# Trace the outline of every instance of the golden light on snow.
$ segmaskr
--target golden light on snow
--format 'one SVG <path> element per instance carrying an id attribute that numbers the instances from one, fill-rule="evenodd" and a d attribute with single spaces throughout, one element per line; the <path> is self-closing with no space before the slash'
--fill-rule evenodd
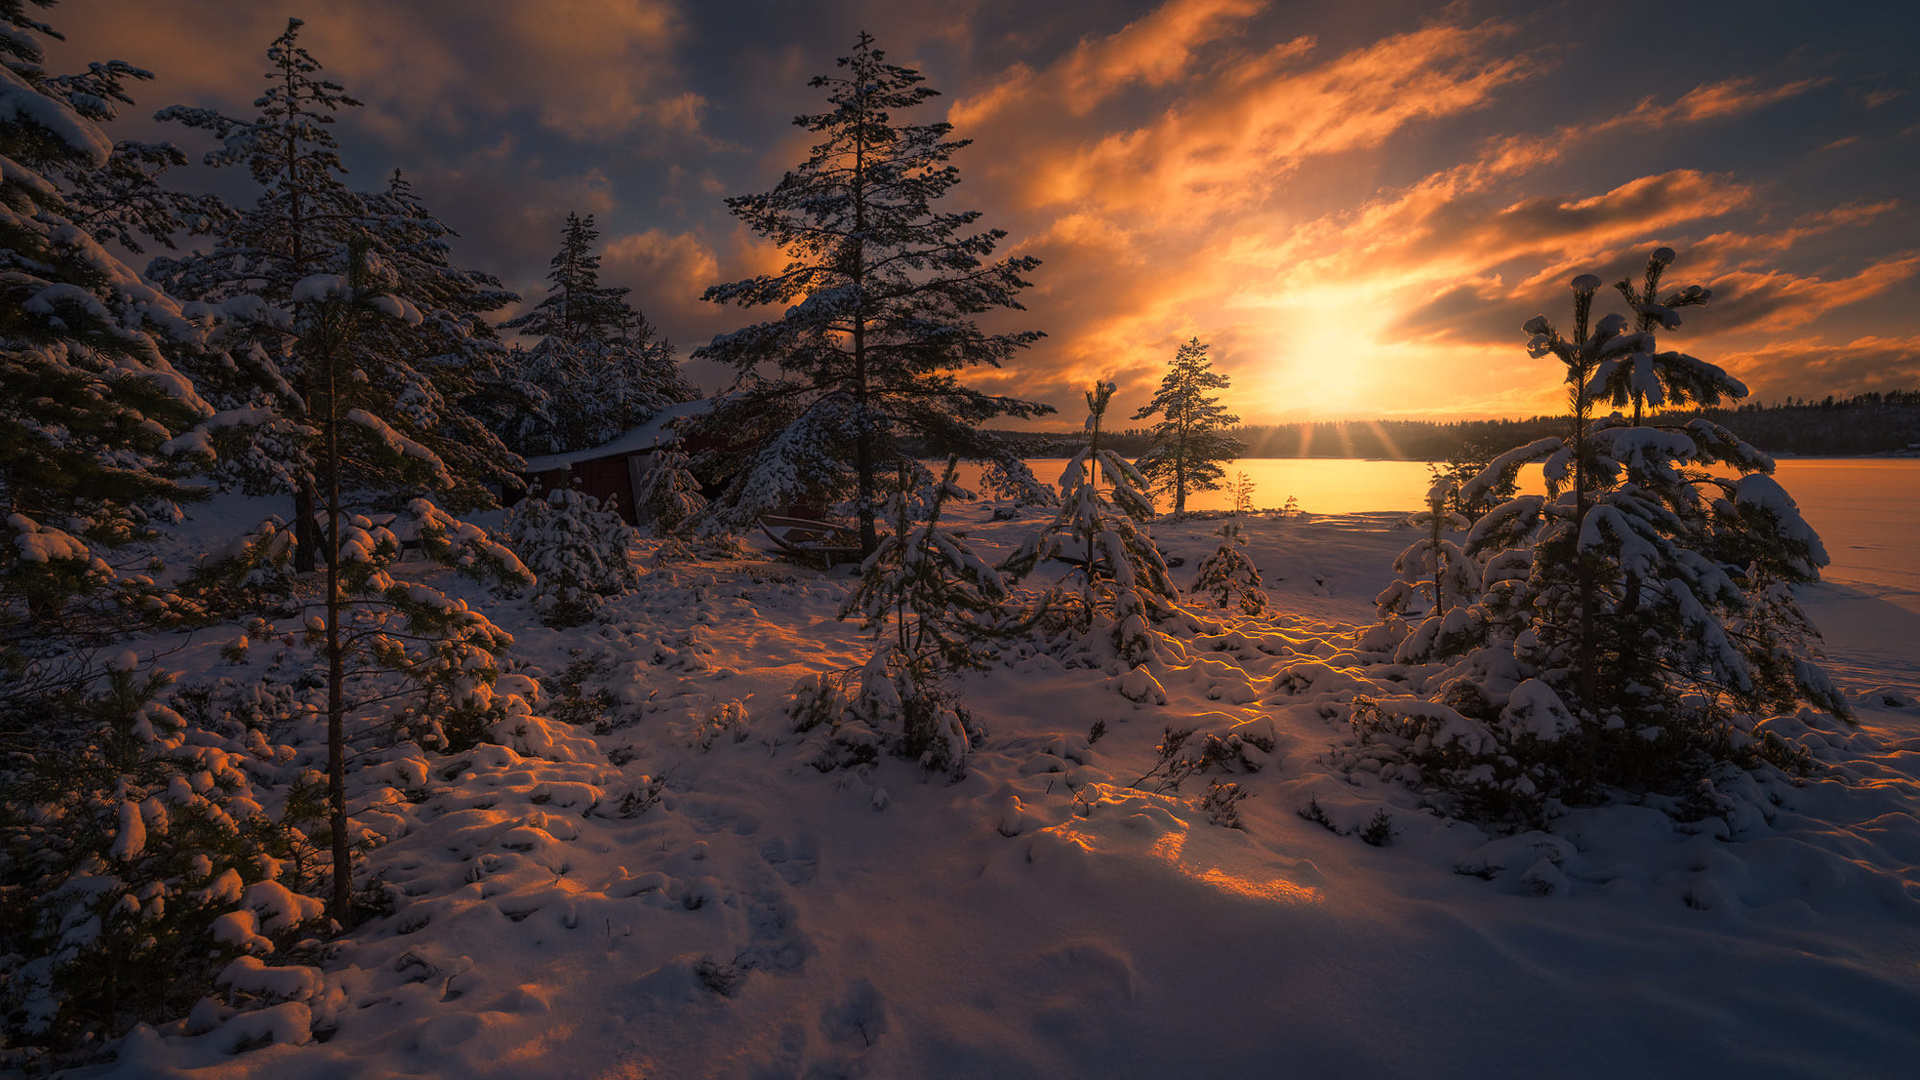
<path id="1" fill-rule="evenodd" d="M 1187 831 L 1169 832 L 1154 844 L 1149 852 L 1183 875 L 1221 892 L 1249 899 L 1282 904 L 1309 904 L 1323 902 L 1324 896 L 1321 890 L 1279 877 L 1256 876 L 1215 866 L 1202 866 L 1202 860 L 1187 857 Z"/>

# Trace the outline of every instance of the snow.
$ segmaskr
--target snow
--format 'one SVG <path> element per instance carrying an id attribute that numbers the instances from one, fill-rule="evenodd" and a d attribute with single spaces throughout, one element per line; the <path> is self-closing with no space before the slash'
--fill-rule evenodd
<path id="1" fill-rule="evenodd" d="M 1809 709 L 1770 722 L 1772 731 L 1817 751 L 1829 770 L 1802 786 L 1738 774 L 1714 781 L 1725 812 L 1684 826 L 1652 805 L 1574 809 L 1545 832 L 1497 835 L 1434 815 L 1381 765 L 1338 768 L 1357 748 L 1347 710 L 1356 695 L 1460 739 L 1475 734 L 1458 712 L 1412 699 L 1360 659 L 1354 636 L 1411 540 L 1403 507 L 1313 521 L 1268 515 L 1237 519 L 1273 604 L 1261 618 L 1209 610 L 1216 623 L 1164 624 L 1158 660 L 1126 667 L 1098 640 L 1077 651 L 1016 648 L 955 685 L 984 731 L 958 778 L 895 759 L 821 773 L 784 711 L 796 682 L 865 664 L 873 643 L 836 614 L 856 579 L 765 558 L 654 563 L 651 538 L 635 541 L 640 582 L 573 631 L 540 627 L 527 599 L 499 596 L 418 561 L 394 571 L 449 590 L 510 632 L 525 669 L 494 684 L 530 709 L 501 720 L 494 742 L 449 754 L 402 743 L 356 759 L 351 800 L 362 827 L 386 839 L 365 857 L 393 909 L 332 940 L 316 966 L 279 966 L 273 953 L 234 961 L 222 978 L 257 1001 L 128 1035 L 118 1060 L 74 1077 L 699 1077 L 1488 1076 L 1903 1076 L 1920 1042 L 1920 617 L 1850 585 L 1811 585 L 1801 600 L 1828 636 L 1829 669 L 1861 715 L 1857 730 Z M 1242 755 L 1173 791 L 1137 787 L 1170 725 L 1215 735 Z M 995 522 L 990 504 L 953 504 L 942 520 L 984 559 L 1003 555 L 1052 513 L 1034 508 Z M 222 939 L 258 949 L 272 920 L 316 914 L 236 877 Z M 1158 521 L 1152 533 L 1182 587 L 1220 540 L 1217 520 Z M 171 667 L 263 676 L 287 650 L 261 641 L 237 669 L 213 658 L 230 631 L 180 639 Z M 578 662 L 615 703 L 574 726 L 553 718 L 560 670 Z M 1564 705 L 1540 682 L 1517 682 L 1502 716 L 1546 738 L 1565 723 Z M 1208 779 L 1242 785 L 1241 830 L 1214 825 L 1199 803 Z M 196 509 L 218 523 L 260 520 L 268 506 Z M 1361 840 L 1382 819 L 1385 846 Z"/>
<path id="2" fill-rule="evenodd" d="M 78 115 L 65 103 L 37 91 L 9 66 L 0 63 L 0 123 L 31 123 L 45 130 L 70 147 L 94 167 L 104 166 L 112 152 L 112 143 L 96 125 Z"/>

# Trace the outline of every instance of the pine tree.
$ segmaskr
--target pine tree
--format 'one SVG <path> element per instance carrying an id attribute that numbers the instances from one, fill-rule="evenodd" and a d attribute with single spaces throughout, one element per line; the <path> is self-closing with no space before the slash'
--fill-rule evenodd
<path id="1" fill-rule="evenodd" d="M 1101 445 L 1101 424 L 1116 388 L 1114 382 L 1102 380 L 1086 393 L 1088 444 L 1069 462 L 1062 475 L 1060 507 L 1054 520 L 1027 537 L 1003 567 L 1022 578 L 1044 560 L 1063 556 L 1076 562 L 1076 568 L 1055 589 L 1055 607 L 1076 612 L 1081 632 L 1091 631 L 1100 619 L 1110 619 L 1114 647 L 1128 664 L 1141 665 L 1157 656 L 1149 621 L 1172 611 L 1180 596 L 1165 562 L 1143 525 L 1154 513 L 1143 476 L 1118 453 Z"/>
<path id="2" fill-rule="evenodd" d="M 272 66 L 255 118 L 241 121 L 206 109 L 169 108 L 159 116 L 216 133 L 224 144 L 205 159 L 213 167 L 245 166 L 262 191 L 207 252 L 154 260 L 149 272 L 188 298 L 217 306 L 228 318 L 229 350 L 241 364 L 202 364 L 192 374 L 224 413 L 208 432 L 221 457 L 221 476 L 255 494 L 290 494 L 294 500 L 295 567 L 305 573 L 317 565 L 320 494 L 316 486 L 320 426 L 310 413 L 316 397 L 312 357 L 297 326 L 312 299 L 297 294 L 298 283 L 316 275 L 348 275 L 348 252 L 357 244 L 421 319 L 370 325 L 354 337 L 358 378 L 364 382 L 361 406 L 404 439 L 431 452 L 441 469 L 393 472 L 376 457 L 351 457 L 346 462 L 348 490 L 377 492 L 388 510 L 428 494 L 459 509 L 492 505 L 486 482 L 509 480 L 513 457 L 474 414 L 507 409 L 488 399 L 513 396 L 499 370 L 506 352 L 484 316 L 516 299 L 491 276 L 454 266 L 447 241 L 452 231 L 434 217 L 397 172 L 381 192 L 350 191 L 330 128 L 340 110 L 358 105 L 338 84 L 318 77 L 322 66 L 297 42 L 302 23 L 294 18 L 266 53 Z"/>
<path id="3" fill-rule="evenodd" d="M 706 508 L 707 502 L 700 483 L 692 472 L 690 458 L 671 444 L 655 450 L 636 497 L 651 518 L 654 535 L 673 544 L 684 545 L 686 526 Z M 682 554 L 676 547 L 670 554 Z"/>
<path id="4" fill-rule="evenodd" d="M 1427 509 L 1409 516 L 1407 524 L 1426 533 L 1400 553 L 1392 566 L 1398 577 L 1375 598 L 1377 611 L 1404 636 L 1397 646 L 1396 661 L 1415 664 L 1439 656 L 1457 656 L 1472 637 L 1473 622 L 1469 606 L 1480 598 L 1481 569 L 1448 534 L 1469 528 L 1467 517 L 1447 509 L 1457 498 L 1457 483 L 1442 477 L 1432 484 L 1427 496 Z"/>
<path id="5" fill-rule="evenodd" d="M 1153 449 L 1135 464 L 1153 485 L 1154 491 L 1173 494 L 1175 515 L 1185 514 L 1187 493 L 1219 489 L 1224 475 L 1224 463 L 1234 460 L 1246 447 L 1229 433 L 1240 418 L 1225 411 L 1212 391 L 1226 388 L 1231 380 L 1213 370 L 1206 354 L 1209 347 L 1194 338 L 1180 346 L 1154 399 L 1135 414 L 1134 420 L 1159 415 L 1163 418 L 1152 430 Z"/>
<path id="6" fill-rule="evenodd" d="M 39 37 L 53 32 L 28 16 L 19 0 L 3 0 L 0 10 L 8 28 L 0 39 L 0 222 L 0 529 L 0 701 L 9 705 L 5 726 L 21 722 L 19 704 L 82 684 L 94 674 L 87 654 L 127 611 L 111 601 L 138 595 L 145 580 L 124 575 L 111 562 L 112 550 L 198 494 L 181 480 L 193 442 L 173 438 L 212 412 L 165 355 L 195 343 L 201 334 L 176 301 L 141 279 L 70 222 L 66 204 L 46 177 L 57 171 L 103 167 L 113 147 L 95 123 L 67 104 L 68 87 L 44 75 Z"/>
<path id="7" fill-rule="evenodd" d="M 508 510 L 505 522 L 507 540 L 533 576 L 531 604 L 544 624 L 560 629 L 586 623 L 608 598 L 629 592 L 637 585 L 639 576 L 630 556 L 638 535 L 611 504 L 576 491 L 561 489 L 524 499 Z"/>
<path id="8" fill-rule="evenodd" d="M 235 214 L 217 195 L 177 191 L 158 182 L 163 173 L 186 164 L 187 156 L 172 144 L 124 140 L 115 143 L 105 163 L 70 161 L 52 166 L 49 176 L 61 188 L 69 219 L 100 243 L 114 243 L 138 256 L 149 242 L 173 249 L 176 234 L 208 235 L 232 223 Z M 63 99 L 79 116 L 98 123 L 114 119 L 119 106 L 133 104 L 125 85 L 130 81 L 151 81 L 153 73 L 117 60 L 91 63 L 83 74 L 42 77 L 40 85 L 43 91 Z"/>
<path id="9" fill-rule="evenodd" d="M 873 633 L 877 651 L 863 670 L 854 708 L 866 722 L 895 740 L 898 752 L 931 768 L 961 769 L 975 733 L 948 680 L 955 671 L 984 668 L 994 643 L 1025 631 L 1035 619 L 1013 610 L 1012 591 L 1003 574 L 942 525 L 940 518 L 948 502 L 976 497 L 955 482 L 958 458 L 950 458 L 941 477 L 929 487 L 912 469 L 901 467 L 886 509 L 892 529 L 862 566 L 862 579 L 843 604 L 839 618 L 862 617 L 862 628 Z"/>
<path id="10" fill-rule="evenodd" d="M 1244 615 L 1257 616 L 1265 612 L 1269 599 L 1262 588 L 1263 580 L 1257 568 L 1245 552 L 1246 541 L 1237 522 L 1228 522 L 1215 532 L 1223 539 L 1215 552 L 1201 561 L 1189 593 L 1208 596 L 1218 610 L 1236 606 Z"/>
<path id="11" fill-rule="evenodd" d="M 671 342 L 624 299 L 629 289 L 599 285 L 600 256 L 593 250 L 599 235 L 592 216 L 568 215 L 561 247 L 550 263 L 548 294 L 532 310 L 501 324 L 501 328 L 541 338 L 533 347 L 515 350 L 509 365 L 516 379 L 534 392 L 533 408 L 506 420 L 500 432 L 519 452 L 530 454 L 564 452 L 598 446 L 643 423 L 668 406 L 693 399 L 699 394 L 678 369 Z"/>
<path id="12" fill-rule="evenodd" d="M 452 485 L 438 493 L 454 511 L 495 506 L 488 483 L 515 484 L 516 457 L 482 419 L 512 405 L 525 406 L 504 370 L 509 353 L 487 316 L 519 299 L 493 276 L 454 264 L 449 241 L 455 234 L 420 201 L 397 169 L 383 192 L 364 197 L 364 234 L 372 256 L 393 273 L 393 293 L 404 297 L 423 317 L 418 325 L 389 320 L 368 325 L 359 344 L 360 352 L 378 359 L 361 367 L 380 395 L 380 413 L 445 461 Z M 377 477 L 364 482 L 378 487 Z"/>
<path id="13" fill-rule="evenodd" d="M 258 495 L 281 490 L 293 495 L 297 570 L 312 571 L 318 543 L 318 495 L 312 479 L 316 463 L 305 412 L 314 388 L 289 323 L 299 306 L 291 296 L 295 285 L 314 273 L 345 273 L 344 251 L 363 232 L 364 202 L 343 184 L 337 141 L 330 131 L 339 110 L 360 105 L 340 84 L 317 77 L 322 65 L 297 43 L 302 20 L 289 18 L 286 30 L 269 45 L 267 83 L 252 120 L 233 119 L 214 110 L 176 106 L 161 110 L 156 118 L 212 132 L 223 144 L 203 159 L 211 167 L 245 166 L 262 193 L 219 238 L 210 252 L 153 260 L 147 273 L 175 294 L 194 301 L 225 303 L 229 312 L 245 312 L 242 302 L 255 301 L 254 319 L 240 319 L 231 352 L 248 363 L 237 373 L 217 367 L 192 374 L 219 407 L 257 422 L 222 428 L 222 467 Z"/>
<path id="14" fill-rule="evenodd" d="M 1543 463 L 1547 495 L 1518 495 L 1491 509 L 1471 529 L 1464 552 L 1483 564 L 1478 600 L 1466 615 L 1484 645 L 1414 685 L 1439 696 L 1414 714 L 1376 702 L 1356 707 L 1356 728 L 1402 742 L 1430 779 L 1488 815 L 1537 817 L 1542 798 L 1598 798 L 1613 790 L 1687 793 L 1717 762 L 1793 764 L 1793 752 L 1756 729 L 1760 714 L 1809 702 L 1845 719 L 1849 707 L 1809 656 L 1813 634 L 1786 586 L 1816 580 L 1827 555 L 1787 494 L 1769 475 L 1774 462 L 1723 428 L 1700 418 L 1675 427 L 1635 426 L 1620 416 L 1594 418 L 1595 403 L 1614 393 L 1683 392 L 1703 404 L 1745 394 L 1742 384 L 1714 365 L 1657 350 L 1655 329 L 1679 324 L 1671 308 L 1704 301 L 1705 289 L 1680 290 L 1677 303 L 1647 304 L 1673 254 L 1662 248 L 1649 259 L 1645 292 L 1624 288 L 1644 321 L 1637 332 L 1618 314 L 1592 318 L 1598 277 L 1575 277 L 1572 334 L 1566 337 L 1543 315 L 1526 322 L 1530 354 L 1563 363 L 1569 399 L 1568 432 L 1502 453 L 1466 488 L 1469 505 L 1532 462 Z"/>
<path id="15" fill-rule="evenodd" d="M 311 422 L 316 427 L 316 480 L 323 502 L 325 576 L 317 625 L 310 621 L 307 636 L 326 662 L 329 803 L 333 882 L 328 912 L 345 926 L 352 924 L 352 854 L 345 791 L 346 720 L 353 707 L 345 687 L 350 664 L 399 672 L 427 691 L 426 713 L 486 708 L 493 698 L 494 654 L 512 645 L 512 638 L 478 612 L 419 581 L 396 582 L 390 571 L 400 552 L 394 532 L 350 511 L 344 499 L 353 461 L 369 462 L 411 486 L 439 486 L 447 467 L 430 449 L 406 437 L 363 405 L 378 401 L 370 380 L 353 377 L 364 369 L 361 336 L 384 320 L 419 324 L 418 309 L 389 293 L 392 275 L 380 275 L 363 243 L 350 248 L 347 275 L 314 275 L 296 284 L 291 298 L 304 306 L 298 331 L 313 390 Z M 428 557 L 474 575 L 519 584 L 530 577 L 516 556 L 479 529 L 449 518 L 425 498 L 414 498 L 406 511 Z"/>
<path id="16" fill-rule="evenodd" d="M 1045 405 L 982 393 L 961 384 L 958 373 L 979 365 L 997 366 L 1042 336 L 1034 331 L 990 335 L 973 318 L 996 308 L 1022 309 L 1016 298 L 1038 260 L 1025 256 L 986 262 L 1005 235 L 1002 230 L 970 232 L 980 213 L 941 211 L 935 205 L 961 178 L 949 159 L 968 142 L 950 139 L 951 124 L 902 124 L 895 113 L 919 107 L 936 94 L 918 71 L 890 64 L 863 32 L 852 55 L 838 60 L 843 75 L 817 77 L 808 85 L 825 90 L 830 111 L 797 117 L 796 124 L 821 137 L 808 158 L 769 192 L 728 199 L 733 214 L 788 254 L 784 271 L 711 287 L 705 299 L 749 307 L 779 305 L 785 315 L 715 338 L 692 355 L 732 366 L 741 374 L 706 425 L 740 447 L 735 478 L 722 496 L 722 520 L 735 527 L 797 499 L 852 495 L 864 551 L 876 550 L 881 479 L 908 455 L 900 442 L 912 436 L 1017 474 L 1027 471 L 1013 449 L 978 428 L 993 416 L 1031 417 L 1052 411 Z M 755 371 L 762 364 L 778 367 L 775 379 Z"/>
<path id="17" fill-rule="evenodd" d="M 512 330 L 529 336 L 555 339 L 562 344 L 574 345 L 607 339 L 614 331 L 627 288 L 604 288 L 599 285 L 600 257 L 594 250 L 600 236 L 592 216 L 569 212 L 564 226 L 561 248 L 550 261 L 548 294 L 531 310 L 501 324 L 501 329 Z"/>
<path id="18" fill-rule="evenodd" d="M 125 64 L 93 65 L 85 78 L 61 78 L 44 72 L 41 38 L 59 35 L 28 15 L 22 0 L 0 0 L 0 304 L 0 692 L 0 961 L 0 1010 L 8 1015 L 7 1043 L 90 1039 L 95 1047 L 124 1032 L 129 1017 L 159 1019 L 164 1009 L 205 991 L 208 952 L 218 947 L 205 931 L 222 901 L 173 892 L 199 863 L 228 870 L 250 840 L 265 840 L 237 798 L 226 746 L 182 747 L 176 716 L 153 700 L 167 680 L 111 644 L 167 595 L 113 562 L 118 545 L 146 535 L 198 492 L 180 479 L 198 442 L 182 433 L 212 411 L 167 359 L 198 347 L 202 329 L 180 304 L 111 256 L 78 221 L 56 180 L 109 168 L 113 147 L 94 121 L 111 118 Z M 257 850 L 248 852 L 247 887 L 262 879 Z"/>

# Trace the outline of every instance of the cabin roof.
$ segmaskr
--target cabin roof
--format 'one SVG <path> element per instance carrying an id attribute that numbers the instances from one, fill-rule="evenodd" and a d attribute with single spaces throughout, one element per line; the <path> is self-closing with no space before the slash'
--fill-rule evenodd
<path id="1" fill-rule="evenodd" d="M 524 474 L 537 474 L 553 470 L 568 469 L 577 464 L 606 457 L 621 457 L 650 451 L 658 445 L 671 443 L 679 437 L 669 427 L 674 421 L 707 413 L 712 407 L 711 399 L 700 399 L 667 407 L 645 423 L 599 446 L 571 452 L 527 457 Z"/>

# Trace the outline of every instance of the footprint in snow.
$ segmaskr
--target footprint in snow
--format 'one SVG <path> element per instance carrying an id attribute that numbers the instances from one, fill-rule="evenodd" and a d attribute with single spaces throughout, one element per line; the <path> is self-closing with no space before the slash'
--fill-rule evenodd
<path id="1" fill-rule="evenodd" d="M 877 1044 L 889 1027 L 888 1013 L 883 995 L 865 978 L 855 978 L 848 983 L 844 996 L 823 1004 L 820 1022 L 821 1031 L 837 1046 L 863 1052 Z"/>
<path id="2" fill-rule="evenodd" d="M 751 942 L 737 954 L 736 963 L 749 970 L 796 971 L 802 967 L 812 952 L 809 937 L 799 926 L 799 911 L 780 894 L 779 886 L 771 886 L 737 896 L 737 901 L 744 911 Z"/>
<path id="3" fill-rule="evenodd" d="M 802 835 L 791 842 L 775 837 L 764 842 L 759 849 L 762 859 L 771 867 L 791 886 L 805 885 L 815 878 L 818 867 L 818 844 L 809 836 Z"/>

